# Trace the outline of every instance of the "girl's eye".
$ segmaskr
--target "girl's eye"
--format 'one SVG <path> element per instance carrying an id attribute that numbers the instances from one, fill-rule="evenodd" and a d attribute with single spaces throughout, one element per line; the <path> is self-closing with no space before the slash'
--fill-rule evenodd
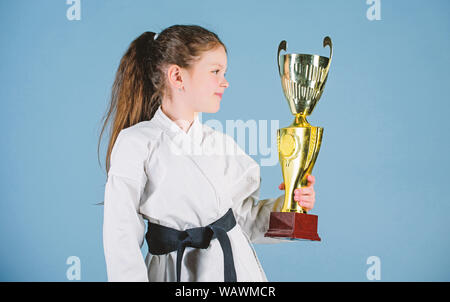
<path id="1" fill-rule="evenodd" d="M 220 71 L 221 70 L 219 70 L 215 70 L 211 72 L 218 74 L 216 73 Z M 224 73 L 224 77 L 225 76 L 228 74 Z"/>

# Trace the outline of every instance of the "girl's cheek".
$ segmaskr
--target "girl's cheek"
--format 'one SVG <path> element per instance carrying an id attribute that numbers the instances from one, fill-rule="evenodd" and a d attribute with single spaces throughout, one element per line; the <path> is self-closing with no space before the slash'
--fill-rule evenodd
<path id="1" fill-rule="evenodd" d="M 220 79 L 216 76 L 212 78 L 211 82 L 212 86 L 216 86 L 220 85 Z"/>

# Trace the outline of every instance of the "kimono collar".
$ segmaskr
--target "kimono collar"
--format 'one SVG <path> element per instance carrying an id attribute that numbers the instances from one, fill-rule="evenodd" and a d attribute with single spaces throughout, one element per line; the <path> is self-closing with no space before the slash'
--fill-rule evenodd
<path id="1" fill-rule="evenodd" d="M 172 120 L 163 112 L 160 105 L 155 113 L 154 118 L 158 123 L 173 140 L 180 144 L 188 143 L 191 144 L 193 143 L 198 146 L 201 142 L 203 138 L 203 128 L 201 123 L 197 114 L 187 133 L 183 130 Z"/>

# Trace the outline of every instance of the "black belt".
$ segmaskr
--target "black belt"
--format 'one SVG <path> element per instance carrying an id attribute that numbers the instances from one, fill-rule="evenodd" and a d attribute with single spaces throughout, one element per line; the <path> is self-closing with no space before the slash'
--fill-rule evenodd
<path id="1" fill-rule="evenodd" d="M 231 246 L 227 233 L 230 230 L 236 225 L 236 221 L 231 208 L 230 208 L 226 214 L 216 221 L 207 226 L 193 228 L 182 231 L 149 222 L 148 225 L 148 230 L 145 236 L 148 246 L 149 252 L 154 255 L 158 255 L 167 254 L 177 250 L 177 282 L 180 282 L 181 262 L 186 247 L 191 247 L 203 249 L 208 248 L 212 239 L 218 239 L 222 249 L 224 257 L 224 282 L 237 282 Z"/>

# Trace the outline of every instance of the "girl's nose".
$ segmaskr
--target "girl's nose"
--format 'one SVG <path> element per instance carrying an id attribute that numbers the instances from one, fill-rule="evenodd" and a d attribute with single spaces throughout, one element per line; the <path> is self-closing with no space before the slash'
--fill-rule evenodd
<path id="1" fill-rule="evenodd" d="M 224 86 L 226 88 L 230 87 L 229 86 L 229 82 L 225 79 L 224 78 L 224 83 L 223 81 L 222 86 Z"/>

